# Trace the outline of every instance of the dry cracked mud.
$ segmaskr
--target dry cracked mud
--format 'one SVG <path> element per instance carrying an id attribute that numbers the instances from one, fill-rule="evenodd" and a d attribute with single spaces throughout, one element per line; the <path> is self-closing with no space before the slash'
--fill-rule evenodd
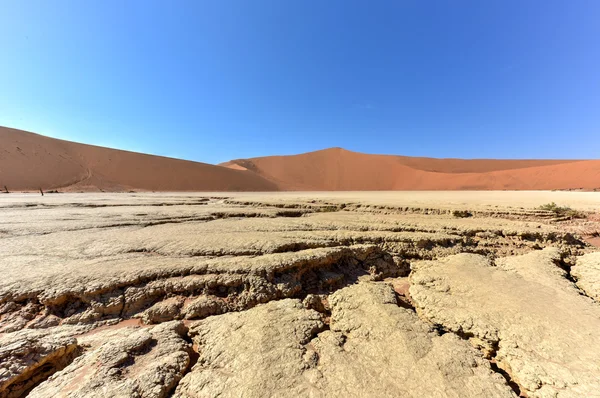
<path id="1" fill-rule="evenodd" d="M 299 397 L 512 397 L 600 397 L 600 250 L 589 243 L 599 224 L 589 194 L 580 209 L 589 217 L 570 221 L 527 205 L 533 200 L 527 193 L 515 193 L 511 202 L 474 200 L 467 194 L 449 205 L 439 193 L 406 194 L 351 193 L 243 194 L 106 194 L 6 195 L 0 203 L 0 397 Z"/>

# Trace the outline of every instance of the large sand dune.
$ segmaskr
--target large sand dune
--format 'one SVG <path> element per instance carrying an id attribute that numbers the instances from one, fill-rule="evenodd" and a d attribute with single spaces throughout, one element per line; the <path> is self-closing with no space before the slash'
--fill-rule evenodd
<path id="1" fill-rule="evenodd" d="M 137 190 L 172 191 L 275 191 L 280 190 L 301 191 L 428 190 L 526 190 L 581 189 L 591 190 L 600 188 L 600 160 L 545 160 L 443 159 L 365 154 L 334 148 L 292 156 L 274 156 L 235 160 L 219 165 L 213 165 L 118 150 L 64 141 L 14 129 L 0 127 L 0 188 L 6 186 L 11 190 L 58 189 L 68 191 L 114 191 Z"/>
<path id="2" fill-rule="evenodd" d="M 135 190 L 175 191 L 263 191 L 278 190 L 277 186 L 252 172 L 230 169 L 213 165 L 130 152 L 64 141 L 14 129 L 0 127 L 0 188 L 7 186 L 9 190 L 19 190 L 56 189 L 76 191 L 112 191 Z"/>
<path id="3" fill-rule="evenodd" d="M 330 149 L 291 156 L 275 156 L 235 160 L 222 165 L 237 169 L 248 169 L 276 183 L 283 190 L 470 190 L 505 190 L 592 189 L 600 188 L 600 160 L 507 160 L 477 159 L 473 160 L 451 159 L 418 158 L 399 156 L 362 154 L 338 148 Z"/>

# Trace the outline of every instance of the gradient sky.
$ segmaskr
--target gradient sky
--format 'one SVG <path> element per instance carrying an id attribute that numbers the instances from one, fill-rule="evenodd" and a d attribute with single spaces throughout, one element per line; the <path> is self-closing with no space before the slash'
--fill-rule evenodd
<path id="1" fill-rule="evenodd" d="M 213 163 L 236 158 L 305 152 L 335 146 L 362 152 L 441 157 L 490 158 L 600 158 L 600 0 L 486 0 L 390 1 L 308 0 L 121 1 L 4 0 L 0 2 L 0 125 L 19 128 L 63 139 Z"/>

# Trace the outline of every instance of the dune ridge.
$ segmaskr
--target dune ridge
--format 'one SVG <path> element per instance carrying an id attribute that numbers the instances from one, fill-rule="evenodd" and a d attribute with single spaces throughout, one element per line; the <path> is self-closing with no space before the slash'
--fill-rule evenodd
<path id="1" fill-rule="evenodd" d="M 390 155 L 373 155 L 354 152 L 339 148 L 332 148 L 324 150 L 289 156 L 273 156 L 234 160 L 221 164 L 226 167 L 243 168 L 254 172 L 274 182 L 283 190 L 347 191 L 362 190 L 507 190 L 600 189 L 600 160 L 541 160 L 451 159 L 422 158 Z"/>
<path id="2" fill-rule="evenodd" d="M 6 186 L 11 190 L 19 191 L 36 190 L 40 188 L 45 190 L 58 189 L 66 191 L 118 191 L 131 190 L 154 191 L 268 191 L 279 190 L 276 185 L 255 173 L 202 163 L 131 152 L 65 141 L 15 129 L 0 127 L 0 188 Z"/>
<path id="3" fill-rule="evenodd" d="M 104 191 L 115 192 L 131 190 L 148 191 L 365 191 L 392 190 L 513 190 L 600 189 L 600 160 L 544 160 L 448 159 L 366 154 L 335 148 L 288 156 L 272 156 L 234 160 L 217 165 L 182 160 L 101 147 L 61 140 L 15 129 L 0 127 L 0 190 L 5 186 L 14 191 L 53 190 L 70 191 Z"/>

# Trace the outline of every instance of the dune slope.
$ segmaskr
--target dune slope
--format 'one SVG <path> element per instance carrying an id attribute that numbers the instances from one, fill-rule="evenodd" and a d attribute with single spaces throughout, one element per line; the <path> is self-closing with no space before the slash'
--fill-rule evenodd
<path id="1" fill-rule="evenodd" d="M 600 189 L 600 160 L 543 160 L 447 159 L 365 154 L 334 148 L 291 156 L 273 156 L 235 160 L 219 165 L 213 165 L 76 143 L 47 137 L 14 129 L 0 127 L 0 191 L 5 186 L 14 191 L 22 191 L 59 189 L 63 191 L 123 191 L 127 190 L 158 191 L 353 191 L 390 190 L 509 190 Z"/>
<path id="2" fill-rule="evenodd" d="M 70 191 L 111 191 L 136 190 L 175 191 L 268 191 L 279 190 L 276 185 L 260 176 L 248 171 L 231 169 L 219 166 L 81 144 L 47 137 L 14 129 L 0 127 L 0 188 L 7 186 L 9 190 L 60 189 Z"/>
<path id="3" fill-rule="evenodd" d="M 508 190 L 593 189 L 600 188 L 600 160 L 497 160 L 477 159 L 471 160 L 451 159 L 415 158 L 401 156 L 361 154 L 338 148 L 324 150 L 291 156 L 275 156 L 233 160 L 221 165 L 239 170 L 246 169 L 254 172 L 274 182 L 283 190 Z"/>

